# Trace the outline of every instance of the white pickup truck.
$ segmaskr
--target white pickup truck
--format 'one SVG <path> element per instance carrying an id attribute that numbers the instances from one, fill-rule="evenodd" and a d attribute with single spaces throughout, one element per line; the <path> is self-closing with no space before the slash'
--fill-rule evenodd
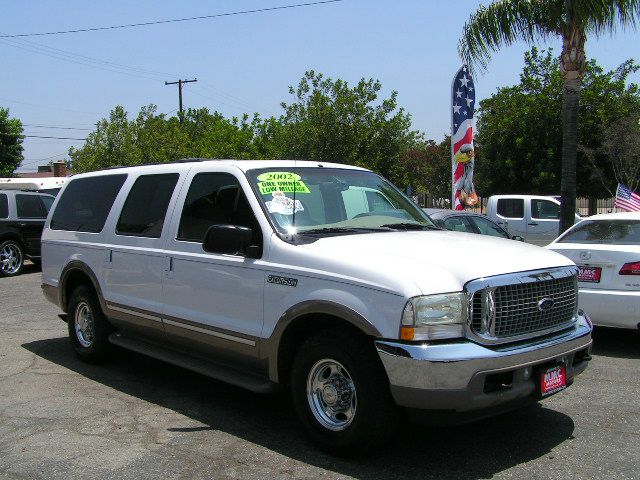
<path id="1" fill-rule="evenodd" d="M 524 195 L 494 195 L 489 198 L 487 206 L 487 216 L 493 221 L 504 228 L 513 236 L 521 236 L 526 242 L 541 246 L 549 245 L 558 235 L 559 225 L 560 202 L 556 198 L 548 196 Z M 582 219 L 577 213 L 575 217 L 576 222 Z"/>

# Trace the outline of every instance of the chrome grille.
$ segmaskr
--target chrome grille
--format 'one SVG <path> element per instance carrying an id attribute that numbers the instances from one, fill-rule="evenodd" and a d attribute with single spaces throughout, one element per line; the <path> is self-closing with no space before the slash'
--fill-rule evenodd
<path id="1" fill-rule="evenodd" d="M 498 339 L 523 335 L 543 331 L 566 324 L 572 320 L 576 311 L 577 299 L 577 281 L 575 275 L 560 278 L 505 285 L 479 290 L 473 294 L 471 305 L 472 309 L 471 326 L 475 334 L 491 337 Z M 488 303 L 482 300 L 488 295 L 493 295 L 493 312 L 488 315 L 486 311 Z M 539 308 L 542 299 L 553 299 L 553 305 L 545 310 Z"/>

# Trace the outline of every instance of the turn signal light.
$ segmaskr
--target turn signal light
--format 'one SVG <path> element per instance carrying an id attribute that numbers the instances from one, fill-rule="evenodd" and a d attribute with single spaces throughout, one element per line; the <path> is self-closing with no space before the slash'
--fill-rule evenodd
<path id="1" fill-rule="evenodd" d="M 628 263 L 624 264 L 619 272 L 619 275 L 640 275 L 640 262 L 631 262 L 633 263 Z"/>
<path id="2" fill-rule="evenodd" d="M 412 327 L 407 327 L 403 326 L 401 329 L 401 339 L 404 340 L 413 340 L 415 335 L 415 329 Z"/>

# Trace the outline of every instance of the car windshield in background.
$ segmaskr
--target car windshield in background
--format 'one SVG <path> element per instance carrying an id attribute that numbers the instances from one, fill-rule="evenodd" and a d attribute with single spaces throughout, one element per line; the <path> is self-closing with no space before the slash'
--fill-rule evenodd
<path id="1" fill-rule="evenodd" d="M 566 235 L 559 240 L 558 243 L 608 244 L 617 245 L 640 245 L 640 221 L 634 220 L 585 220 L 578 225 Z"/>
<path id="2" fill-rule="evenodd" d="M 437 228 L 420 209 L 388 181 L 368 171 L 313 167 L 248 170 L 247 176 L 273 223 L 281 233 L 320 234 L 359 233 L 365 231 L 420 230 Z"/>

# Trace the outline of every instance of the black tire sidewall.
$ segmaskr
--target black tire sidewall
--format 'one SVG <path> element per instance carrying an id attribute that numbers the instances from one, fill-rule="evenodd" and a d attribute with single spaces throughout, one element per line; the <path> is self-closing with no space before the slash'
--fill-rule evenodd
<path id="1" fill-rule="evenodd" d="M 388 381 L 376 356 L 372 345 L 366 345 L 362 340 L 329 333 L 310 338 L 301 347 L 294 363 L 291 379 L 291 391 L 295 408 L 299 417 L 316 444 L 322 449 L 338 455 L 355 455 L 368 452 L 379 446 L 393 433 L 394 427 L 388 423 L 396 409 L 388 390 Z M 318 422 L 312 411 L 307 398 L 307 381 L 310 370 L 317 361 L 327 358 L 335 360 L 344 366 L 349 373 L 356 388 L 357 402 L 356 411 L 353 421 L 346 429 L 339 431 L 331 431 Z"/>
<path id="2" fill-rule="evenodd" d="M 68 305 L 68 326 L 69 336 L 73 347 L 78 357 L 88 362 L 98 362 L 104 360 L 109 350 L 108 336 L 110 332 L 110 326 L 103 313 L 96 294 L 92 289 L 86 286 L 79 286 L 73 292 L 70 297 Z M 82 346 L 77 337 L 75 329 L 75 321 L 76 311 L 80 303 L 84 302 L 89 306 L 94 324 L 94 339 L 89 347 Z"/>
<path id="3" fill-rule="evenodd" d="M 10 238 L 0 242 L 0 251 L 9 243 L 16 245 L 19 249 L 21 254 L 21 262 L 19 267 L 17 271 L 13 273 L 7 273 L 0 271 L 0 276 L 10 277 L 19 275 L 22 271 L 24 267 L 25 256 L 25 252 L 24 248 L 20 242 L 16 240 Z"/>

